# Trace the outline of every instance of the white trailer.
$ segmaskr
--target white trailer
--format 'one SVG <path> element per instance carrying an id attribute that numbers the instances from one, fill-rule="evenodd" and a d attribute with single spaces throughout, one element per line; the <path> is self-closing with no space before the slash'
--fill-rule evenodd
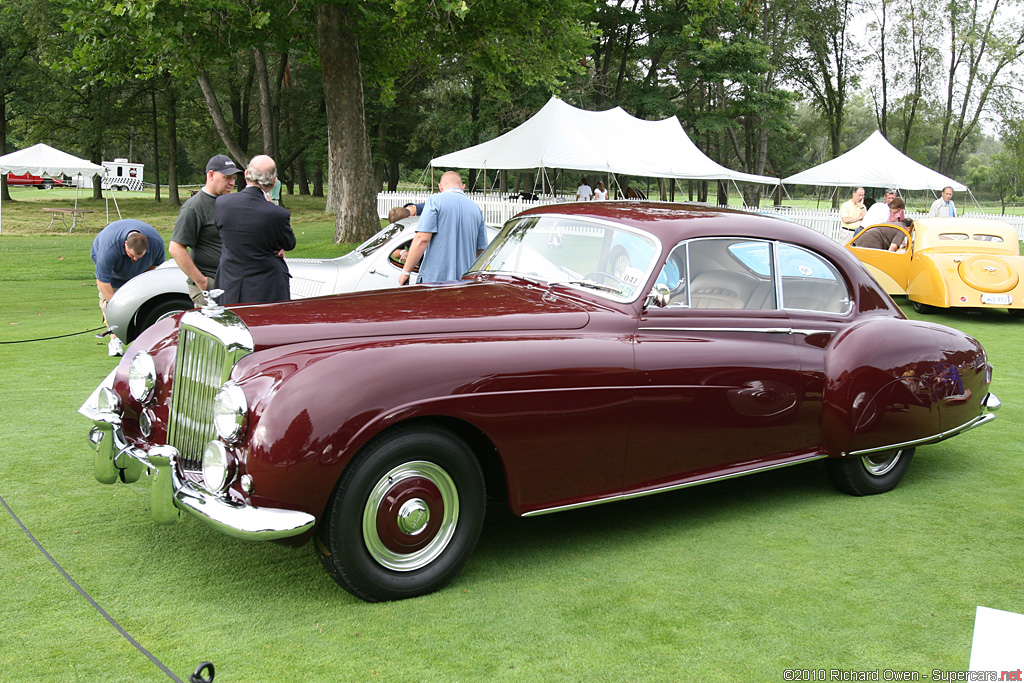
<path id="1" fill-rule="evenodd" d="M 104 175 L 101 179 L 101 188 L 126 191 L 143 191 L 143 174 L 144 164 L 130 162 L 124 158 L 116 158 L 112 161 L 102 161 L 101 163 L 106 170 Z M 92 187 L 92 178 L 75 178 L 74 182 L 81 187 Z"/>

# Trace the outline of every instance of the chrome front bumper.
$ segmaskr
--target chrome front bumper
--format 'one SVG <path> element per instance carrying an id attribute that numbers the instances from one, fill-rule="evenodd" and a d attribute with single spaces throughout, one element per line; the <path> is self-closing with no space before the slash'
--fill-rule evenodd
<path id="1" fill-rule="evenodd" d="M 274 540 L 303 534 L 315 525 L 315 516 L 304 512 L 284 509 L 257 507 L 228 500 L 202 489 L 179 475 L 177 461 L 179 456 L 175 447 L 164 445 L 154 446 L 148 452 L 127 443 L 121 429 L 121 419 L 118 414 L 99 410 L 95 399 L 101 387 L 112 386 L 113 372 L 78 411 L 95 423 L 88 436 L 90 444 L 96 452 L 94 470 L 97 479 L 103 483 L 115 483 L 118 479 L 129 483 L 136 480 L 147 470 L 157 472 L 151 491 L 151 511 L 154 521 L 163 524 L 174 524 L 185 511 L 229 536 L 253 540 Z"/>

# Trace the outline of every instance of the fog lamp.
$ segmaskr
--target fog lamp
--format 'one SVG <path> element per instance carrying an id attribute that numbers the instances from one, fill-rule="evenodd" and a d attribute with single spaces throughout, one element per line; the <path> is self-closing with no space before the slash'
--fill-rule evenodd
<path id="1" fill-rule="evenodd" d="M 202 462 L 202 471 L 204 483 L 207 490 L 213 493 L 220 493 L 226 490 L 234 475 L 234 459 L 222 443 L 215 440 L 207 443 L 203 453 Z"/>

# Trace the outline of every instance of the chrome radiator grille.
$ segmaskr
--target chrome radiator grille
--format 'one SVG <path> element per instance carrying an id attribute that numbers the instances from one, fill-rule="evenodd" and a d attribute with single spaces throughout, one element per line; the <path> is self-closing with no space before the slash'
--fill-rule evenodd
<path id="1" fill-rule="evenodd" d="M 184 470 L 201 470 L 203 451 L 207 443 L 216 437 L 213 422 L 214 396 L 228 378 L 235 363 L 252 350 L 251 336 L 247 345 L 238 343 L 239 327 L 248 334 L 239 318 L 229 311 L 221 310 L 217 316 L 192 311 L 183 316 L 179 331 L 168 430 L 168 443 L 176 448 L 181 456 L 181 464 Z"/>

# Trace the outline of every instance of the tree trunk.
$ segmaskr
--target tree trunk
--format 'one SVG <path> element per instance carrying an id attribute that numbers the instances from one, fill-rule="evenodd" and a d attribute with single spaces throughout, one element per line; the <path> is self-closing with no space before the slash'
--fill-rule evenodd
<path id="1" fill-rule="evenodd" d="M 295 164 L 296 174 L 296 178 L 298 186 L 298 195 L 303 196 L 308 196 L 309 194 L 308 180 L 306 170 L 306 164 L 304 159 L 300 157 Z"/>
<path id="2" fill-rule="evenodd" d="M 274 117 L 271 91 L 265 53 L 262 48 L 254 47 L 253 54 L 256 76 L 260 94 L 259 103 L 264 154 L 271 156 L 275 161 L 279 161 L 279 153 L 277 141 L 275 117 Z"/>
<path id="3" fill-rule="evenodd" d="M 242 148 L 231 132 L 220 105 L 207 72 L 203 71 L 197 78 L 204 97 L 207 107 L 220 138 L 239 167 L 244 168 L 250 160 L 248 154 L 244 152 Z"/>
<path id="4" fill-rule="evenodd" d="M 7 154 L 6 92 L 0 90 L 0 156 Z M 0 201 L 11 201 L 9 190 L 7 185 L 6 174 L 0 175 Z"/>
<path id="5" fill-rule="evenodd" d="M 312 196 L 317 197 L 324 197 L 323 186 L 323 176 L 321 164 L 317 163 L 312 170 L 312 181 L 313 187 Z"/>
<path id="6" fill-rule="evenodd" d="M 151 90 L 153 138 L 155 185 L 155 194 L 154 198 L 156 202 L 161 202 L 160 175 L 159 138 L 158 111 L 157 106 L 156 87 Z"/>
<path id="7" fill-rule="evenodd" d="M 179 197 L 177 175 L 177 150 L 176 127 L 176 112 L 177 96 L 172 85 L 167 92 L 167 119 L 169 156 L 168 161 L 168 201 L 171 206 L 180 206 L 181 202 Z"/>
<path id="8" fill-rule="evenodd" d="M 380 224 L 376 209 L 376 193 L 373 188 L 370 148 L 366 125 L 358 39 L 350 26 L 347 9 L 333 5 L 321 4 L 317 6 L 317 40 L 321 62 L 328 127 L 329 166 L 328 181 L 337 206 L 335 242 L 361 242 L 378 232 Z"/>

